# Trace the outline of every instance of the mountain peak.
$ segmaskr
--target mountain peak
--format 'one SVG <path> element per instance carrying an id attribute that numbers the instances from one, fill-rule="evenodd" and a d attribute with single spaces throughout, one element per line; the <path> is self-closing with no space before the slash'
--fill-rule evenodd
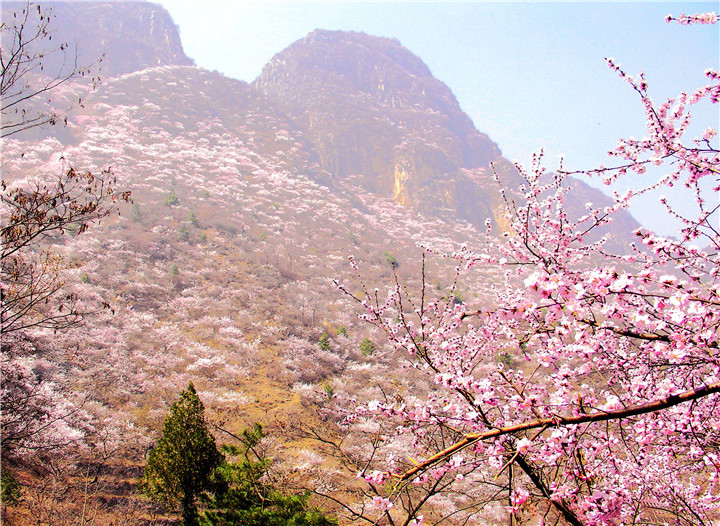
<path id="1" fill-rule="evenodd" d="M 418 57 L 402 46 L 397 39 L 373 36 L 358 32 L 317 29 L 273 57 L 264 68 L 256 83 L 263 91 L 274 92 L 277 98 L 289 104 L 301 102 L 302 93 L 284 84 L 284 80 L 291 76 L 294 80 L 321 77 L 337 86 L 370 96 L 372 100 L 392 107 L 421 108 L 463 114 L 453 94 L 447 86 L 433 77 L 427 65 Z"/>
<path id="2" fill-rule="evenodd" d="M 351 176 L 363 186 L 383 196 L 393 195 L 399 203 L 412 208 L 421 207 L 428 211 L 453 210 L 457 215 L 477 224 L 488 217 L 487 210 L 482 212 L 463 206 L 461 193 L 474 186 L 462 169 L 484 169 L 491 160 L 500 158 L 500 150 L 487 136 L 479 132 L 461 109 L 451 90 L 432 75 L 426 64 L 396 40 L 354 32 L 315 30 L 273 57 L 253 85 L 281 107 L 315 147 L 322 167 L 338 180 L 345 180 Z"/>
<path id="3" fill-rule="evenodd" d="M 330 46 L 336 52 L 343 48 L 354 49 L 357 57 L 371 58 L 374 64 L 380 67 L 389 63 L 402 67 L 407 73 L 421 77 L 432 77 L 430 70 L 421 59 L 402 46 L 399 40 L 395 38 L 373 36 L 363 32 L 317 29 L 296 43 L 301 46 L 306 45 L 314 49 L 325 45 Z"/>

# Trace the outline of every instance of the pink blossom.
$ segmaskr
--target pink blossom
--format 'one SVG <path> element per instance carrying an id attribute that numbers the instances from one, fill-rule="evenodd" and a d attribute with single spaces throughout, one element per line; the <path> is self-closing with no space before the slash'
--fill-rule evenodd
<path id="1" fill-rule="evenodd" d="M 380 496 L 375 496 L 372 501 L 375 507 L 382 511 L 388 511 L 393 507 L 393 503 L 388 499 Z"/>
<path id="2" fill-rule="evenodd" d="M 474 253 L 466 247 L 437 253 L 458 262 L 458 276 L 474 284 L 477 299 L 459 305 L 405 293 L 401 286 L 391 285 L 384 306 L 371 291 L 362 302 L 367 320 L 388 335 L 393 348 L 409 358 L 408 370 L 422 374 L 429 390 L 415 389 L 413 407 L 390 403 L 392 394 L 384 390 L 385 401 L 361 406 L 354 414 L 386 429 L 383 439 L 418 460 L 406 477 L 420 487 L 453 472 L 446 480 L 466 490 L 507 468 L 508 451 L 531 462 L 547 477 L 543 489 L 532 495 L 521 487 L 511 491 L 509 511 L 515 513 L 529 501 L 563 500 L 583 524 L 605 526 L 654 520 L 654 509 L 670 509 L 685 501 L 682 513 L 716 516 L 720 509 L 716 488 L 720 471 L 714 449 L 720 424 L 716 417 L 717 394 L 707 394 L 707 386 L 717 389 L 717 347 L 720 331 L 720 266 L 718 262 L 717 201 L 704 202 L 706 182 L 716 186 L 719 158 L 716 147 L 684 136 L 691 123 L 690 107 L 705 100 L 720 102 L 719 74 L 707 71 L 710 84 L 657 104 L 650 99 L 645 75 L 629 76 L 610 58 L 607 64 L 634 90 L 645 113 L 647 137 L 621 139 L 611 154 L 618 162 L 583 173 L 610 182 L 644 172 L 649 164 L 666 166 L 669 174 L 650 186 L 616 196 L 612 205 L 584 210 L 580 218 L 571 217 L 564 202 L 569 190 L 566 171 L 551 176 L 538 153 L 527 167 L 515 165 L 523 182 L 523 201 L 504 196 L 510 232 L 500 241 L 488 235 L 483 248 Z M 639 247 L 613 251 L 606 230 L 635 196 L 679 184 L 690 187 L 697 196 L 698 217 L 683 217 L 664 200 L 667 211 L 684 225 L 679 239 L 666 238 L 641 229 L 636 232 Z M 680 23 L 716 23 L 714 14 L 678 17 Z M 447 429 L 471 443 L 458 442 L 456 451 L 447 441 Z M 669 396 L 683 392 L 694 401 L 685 404 Z M 648 410 L 627 416 L 626 409 L 644 406 Z M 482 265 L 493 278 L 471 273 Z M 708 141 L 718 134 L 708 127 L 702 139 Z M 406 313 L 402 323 L 396 322 L 399 311 Z M 709 249 L 697 248 L 699 237 Z"/>
<path id="3" fill-rule="evenodd" d="M 525 437 L 522 437 L 516 444 L 516 451 L 517 451 L 523 454 L 527 453 L 528 450 L 532 444 L 532 441 Z"/>

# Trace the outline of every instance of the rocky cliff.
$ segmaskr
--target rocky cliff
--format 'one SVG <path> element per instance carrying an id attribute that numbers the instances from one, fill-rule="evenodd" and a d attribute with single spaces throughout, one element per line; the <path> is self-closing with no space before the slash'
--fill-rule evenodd
<path id="1" fill-rule="evenodd" d="M 280 106 L 303 132 L 315 149 L 322 167 L 341 180 L 361 173 L 363 187 L 383 196 L 392 196 L 403 206 L 437 212 L 448 211 L 475 224 L 483 223 L 489 212 L 476 181 L 467 174 L 467 170 L 487 169 L 489 162 L 502 158 L 497 145 L 476 129 L 447 86 L 433 77 L 427 66 L 396 40 L 352 32 L 316 30 L 278 54 L 266 65 L 254 86 Z"/>
<path id="2" fill-rule="evenodd" d="M 185 55 L 177 28 L 168 12 L 161 5 L 144 2 L 51 2 L 41 4 L 42 8 L 50 11 L 52 39 L 44 44 L 55 46 L 65 43 L 69 43 L 69 53 L 48 55 L 45 60 L 45 72 L 50 73 L 63 68 L 63 61 L 74 62 L 77 42 L 77 64 L 81 66 L 94 64 L 104 52 L 104 57 L 99 67 L 100 77 L 112 77 L 156 66 L 169 65 L 193 65 L 193 61 Z M 3 20 L 28 5 L 20 2 L 3 2 Z M 37 16 L 35 10 L 31 9 L 32 16 Z"/>

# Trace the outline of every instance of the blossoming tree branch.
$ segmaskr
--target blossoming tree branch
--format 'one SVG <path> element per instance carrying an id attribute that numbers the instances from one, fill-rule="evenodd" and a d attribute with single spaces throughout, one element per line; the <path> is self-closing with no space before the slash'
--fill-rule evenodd
<path id="1" fill-rule="evenodd" d="M 720 154 L 715 127 L 708 127 L 701 137 L 687 140 L 692 106 L 720 101 L 720 72 L 706 70 L 707 85 L 658 105 L 650 98 L 644 74 L 632 78 L 609 58 L 608 65 L 637 92 L 646 112 L 647 136 L 640 140 L 622 139 L 611 153 L 618 165 L 584 172 L 610 182 L 644 172 L 651 165 L 670 169 L 652 188 L 684 185 L 694 194 L 697 214 L 690 218 L 665 203 L 669 213 L 683 221 L 679 239 L 664 238 L 644 229 L 636 232 L 638 241 L 623 254 L 611 254 L 605 247 L 617 211 L 627 208 L 632 197 L 649 189 L 616 197 L 614 206 L 588 209 L 582 217 L 572 217 L 564 207 L 569 172 L 548 173 L 538 154 L 529 169 L 516 166 L 527 183 L 518 197 L 508 191 L 505 201 L 509 224 L 500 243 L 489 236 L 484 251 L 472 251 L 466 247 L 444 257 L 457 259 L 459 275 L 475 267 L 503 269 L 504 279 L 489 286 L 480 308 L 450 299 L 432 301 L 426 286 L 415 299 L 397 283 L 385 300 L 365 290 L 363 318 L 383 329 L 394 346 L 408 356 L 410 366 L 431 376 L 436 388 L 426 395 L 387 398 L 362 405 L 347 418 L 347 425 L 375 422 L 387 442 L 406 446 L 402 460 L 396 448 L 381 459 L 381 451 L 361 474 L 379 496 L 375 498 L 380 523 L 424 524 L 419 508 L 400 521 L 392 515 L 399 488 L 451 479 L 486 507 L 501 503 L 511 522 L 536 517 L 578 525 L 645 524 L 715 524 L 720 517 L 720 234 L 718 230 Z M 717 23 L 716 14 L 667 17 L 681 24 Z"/>

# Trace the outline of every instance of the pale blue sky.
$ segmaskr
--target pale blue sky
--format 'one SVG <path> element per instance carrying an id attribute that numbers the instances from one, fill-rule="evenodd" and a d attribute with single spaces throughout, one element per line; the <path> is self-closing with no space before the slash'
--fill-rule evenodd
<path id="1" fill-rule="evenodd" d="M 234 2 L 215 0 L 160 0 L 179 26 L 185 51 L 199 65 L 251 83 L 265 63 L 275 54 L 316 28 L 362 31 L 372 35 L 394 37 L 426 63 L 435 76 L 450 87 L 478 129 L 496 141 L 506 157 L 526 163 L 539 147 L 545 147 L 549 167 L 555 167 L 558 154 L 566 154 L 566 167 L 582 169 L 609 163 L 604 152 L 613 147 L 619 137 L 645 135 L 643 113 L 635 93 L 606 66 L 603 57 L 613 57 L 632 75 L 644 69 L 655 100 L 661 100 L 704 84 L 703 71 L 709 67 L 720 69 L 720 25 L 680 27 L 663 21 L 666 14 L 720 11 L 720 2 L 676 2 L 630 3 L 608 2 L 521 3 L 457 2 Z M 632 210 L 643 224 L 658 224 L 658 212 L 649 202 Z M 701 130 L 718 124 L 717 105 L 697 116 Z"/>

